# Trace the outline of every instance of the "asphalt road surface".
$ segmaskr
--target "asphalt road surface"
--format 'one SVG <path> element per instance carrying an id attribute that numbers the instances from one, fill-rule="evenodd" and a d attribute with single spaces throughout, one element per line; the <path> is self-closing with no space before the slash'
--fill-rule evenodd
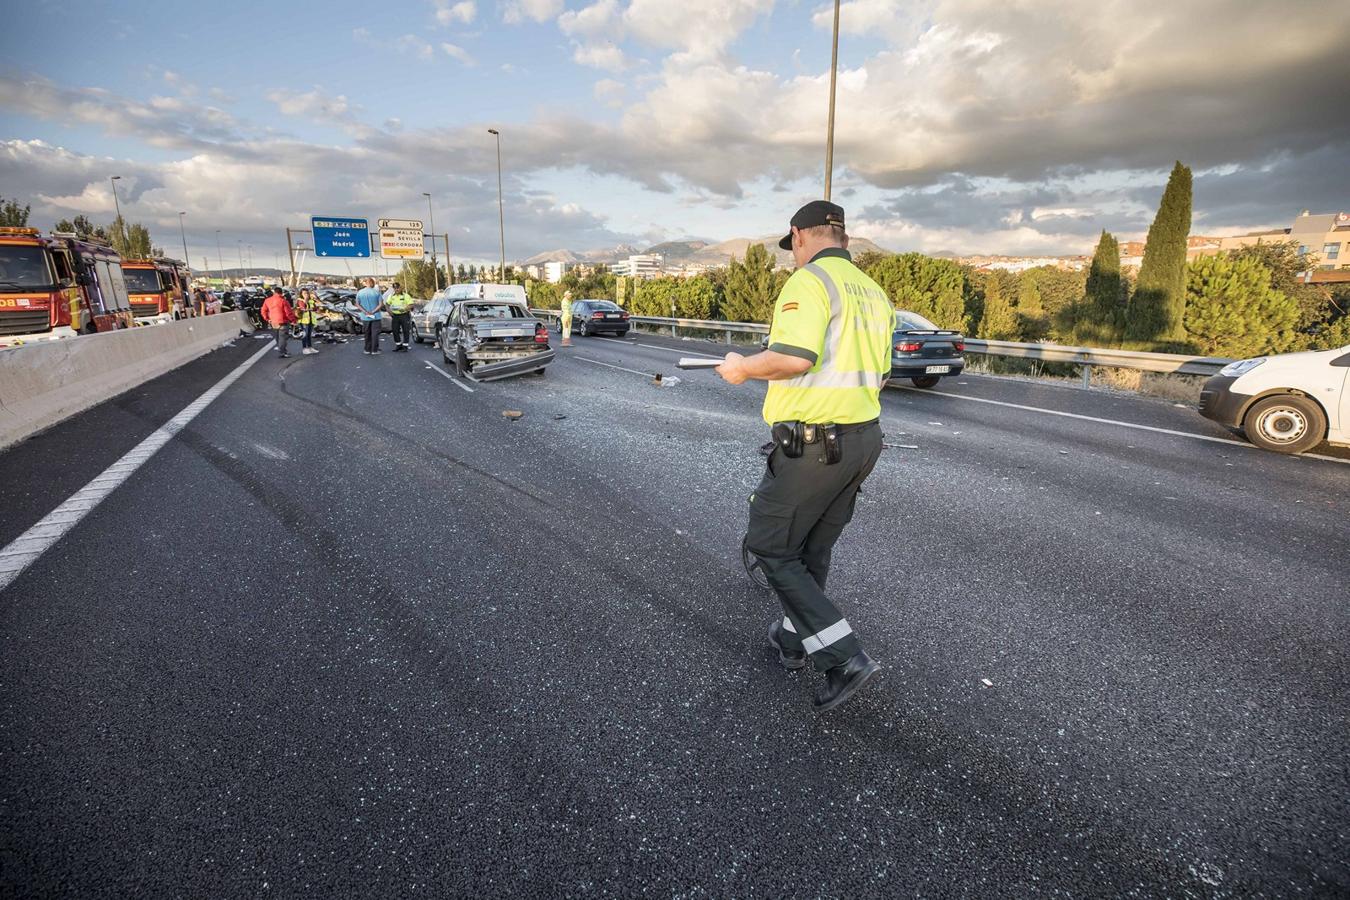
<path id="1" fill-rule="evenodd" d="M 761 386 L 728 387 L 707 371 L 658 388 L 679 355 L 715 347 L 643 336 L 625 341 L 578 338 L 543 375 L 481 385 L 451 379 L 431 348 L 366 358 L 355 340 L 312 357 L 262 358 L 0 594 L 0 894 L 84 896 L 1160 896 L 1344 896 L 1350 889 L 1350 550 L 1350 464 L 1282 457 L 1237 444 L 1193 411 L 1154 401 L 969 375 L 931 391 L 887 390 L 882 417 L 888 445 L 836 554 L 831 588 L 884 672 L 860 696 L 826 717 L 809 710 L 819 675 L 781 671 L 763 637 L 777 604 L 743 577 L 738 556 L 747 496 L 762 470 Z M 264 345 L 244 339 L 0 454 L 0 546 L 8 544 Z"/>

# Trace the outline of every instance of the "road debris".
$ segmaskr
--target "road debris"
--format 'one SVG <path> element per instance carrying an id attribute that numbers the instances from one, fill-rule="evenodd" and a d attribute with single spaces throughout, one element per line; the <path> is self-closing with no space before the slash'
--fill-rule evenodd
<path id="1" fill-rule="evenodd" d="M 523 417 L 523 412 L 518 410 L 502 410 L 502 416 L 507 419 L 513 421 L 518 420 Z"/>
<path id="2" fill-rule="evenodd" d="M 982 684 L 988 687 L 994 687 L 993 682 L 987 678 L 982 678 Z"/>
<path id="3" fill-rule="evenodd" d="M 552 418 L 556 421 L 560 420 L 564 420 L 569 417 L 565 414 L 555 414 Z"/>
<path id="4" fill-rule="evenodd" d="M 915 450 L 919 449 L 918 445 L 914 445 L 893 443 L 883 443 L 883 449 L 902 449 Z"/>

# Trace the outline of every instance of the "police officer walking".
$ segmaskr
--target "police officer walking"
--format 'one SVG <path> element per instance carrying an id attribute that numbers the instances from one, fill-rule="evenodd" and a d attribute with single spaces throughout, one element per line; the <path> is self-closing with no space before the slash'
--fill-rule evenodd
<path id="1" fill-rule="evenodd" d="M 851 262 L 843 208 L 827 201 L 814 201 L 799 209 L 779 247 L 792 251 L 797 267 L 776 301 L 767 350 L 749 357 L 730 352 L 716 371 L 731 385 L 754 379 L 768 381 L 762 416 L 771 427 L 774 444 L 764 475 L 750 501 L 746 549 L 757 558 L 785 613 L 769 627 L 769 640 L 785 669 L 805 668 L 808 656 L 827 681 L 814 699 L 814 710 L 825 713 L 846 701 L 881 668 L 864 651 L 850 624 L 825 591 L 832 549 L 851 518 L 860 486 L 873 469 L 882 448 L 879 393 L 890 373 L 894 310 L 883 289 Z"/>
<path id="2" fill-rule="evenodd" d="M 411 309 L 415 302 L 413 297 L 403 291 L 400 283 L 394 283 L 393 288 L 393 293 L 384 301 L 391 314 L 394 348 L 394 352 L 408 352 L 411 339 Z"/>

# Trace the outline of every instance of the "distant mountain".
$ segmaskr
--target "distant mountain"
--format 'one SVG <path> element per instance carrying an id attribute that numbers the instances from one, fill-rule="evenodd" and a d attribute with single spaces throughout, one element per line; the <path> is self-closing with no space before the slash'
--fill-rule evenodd
<path id="1" fill-rule="evenodd" d="M 702 240 L 691 240 L 687 241 L 668 241 L 653 246 L 642 252 L 649 254 L 658 254 L 663 256 L 667 263 L 683 263 L 689 261 L 700 251 L 709 246 L 710 242 Z"/>
<path id="2" fill-rule="evenodd" d="M 640 248 L 630 245 L 622 244 L 613 248 L 585 251 L 580 256 L 580 260 L 593 263 L 612 263 L 643 252 Z"/>
<path id="3" fill-rule="evenodd" d="M 522 265 L 526 266 L 533 265 L 542 265 L 548 262 L 577 263 L 581 258 L 571 251 L 566 249 L 560 249 L 541 253 L 524 260 Z"/>
<path id="4" fill-rule="evenodd" d="M 725 265 L 733 258 L 743 260 L 750 246 L 757 244 L 763 245 L 780 267 L 790 268 L 795 264 L 791 252 L 780 249 L 777 244 L 782 235 L 771 235 L 757 238 L 736 238 L 707 247 L 697 254 L 694 262 L 712 266 Z M 855 255 L 867 252 L 888 252 L 866 238 L 850 237 L 850 251 Z"/>
<path id="5" fill-rule="evenodd" d="M 630 245 L 626 245 L 577 253 L 564 249 L 539 254 L 524 261 L 521 265 L 541 265 L 548 261 L 581 262 L 592 264 L 609 264 L 621 261 L 632 255 L 645 254 L 660 254 L 667 265 L 675 266 L 686 265 L 726 266 L 732 258 L 743 259 L 752 244 L 762 244 L 780 266 L 789 268 L 794 265 L 792 253 L 778 249 L 777 243 L 781 236 L 776 234 L 757 238 L 735 238 L 717 243 L 702 240 L 668 241 L 643 249 Z M 850 247 L 855 255 L 864 252 L 888 252 L 866 238 L 852 237 Z"/>

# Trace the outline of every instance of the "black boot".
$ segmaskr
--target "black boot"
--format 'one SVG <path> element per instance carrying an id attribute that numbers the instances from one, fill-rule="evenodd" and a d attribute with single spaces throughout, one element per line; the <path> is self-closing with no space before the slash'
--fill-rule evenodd
<path id="1" fill-rule="evenodd" d="M 770 644 L 778 653 L 779 660 L 784 669 L 791 671 L 799 670 L 807 666 L 807 654 L 803 651 L 789 651 L 783 645 L 781 637 L 782 629 L 782 620 L 778 619 L 771 624 L 768 635 Z"/>
<path id="2" fill-rule="evenodd" d="M 826 673 L 827 684 L 817 693 L 813 705 L 815 712 L 822 713 L 831 710 L 845 702 L 855 693 L 874 675 L 880 670 L 880 665 L 874 661 L 864 651 L 860 651 L 844 663 L 829 669 Z"/>

